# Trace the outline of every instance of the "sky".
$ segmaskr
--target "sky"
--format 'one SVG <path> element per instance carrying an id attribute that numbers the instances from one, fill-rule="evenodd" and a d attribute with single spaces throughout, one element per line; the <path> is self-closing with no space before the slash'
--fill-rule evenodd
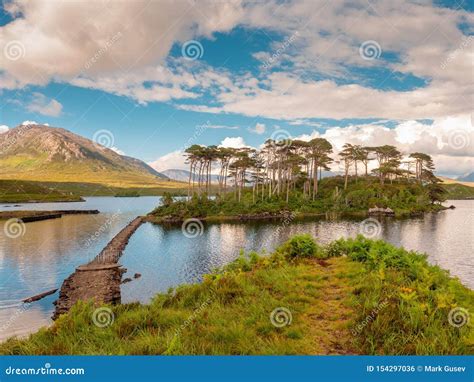
<path id="1" fill-rule="evenodd" d="M 362 0 L 358 1 L 208 0 L 104 1 L 14 0 L 0 2 L 0 134 L 28 120 L 64 128 L 88 138 L 104 142 L 119 153 L 139 158 L 161 171 L 172 168 L 187 168 L 182 153 L 190 144 L 258 147 L 269 138 L 309 139 L 323 136 L 332 143 L 336 152 L 346 143 L 369 145 L 393 144 L 405 153 L 420 151 L 433 155 L 438 174 L 455 177 L 474 171 L 473 89 L 474 29 L 474 2 L 460 0 L 446 1 Z"/>

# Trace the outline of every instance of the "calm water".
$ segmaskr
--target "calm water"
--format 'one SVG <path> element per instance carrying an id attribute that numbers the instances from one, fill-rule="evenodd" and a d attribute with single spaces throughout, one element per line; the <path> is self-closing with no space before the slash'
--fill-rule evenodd
<path id="1" fill-rule="evenodd" d="M 77 266 L 95 257 L 111 238 L 134 217 L 149 211 L 158 203 L 159 198 L 153 197 L 128 198 L 94 197 L 83 203 L 61 203 L 24 205 L 15 209 L 96 209 L 101 211 L 100 215 L 67 216 L 60 219 L 31 223 L 27 223 L 25 235 L 17 239 L 9 239 L 0 230 L 0 340 L 13 335 L 23 335 L 49 323 L 53 308 L 52 303 L 58 296 L 53 295 L 22 308 L 21 299 L 58 286 Z M 141 226 L 129 243 L 120 262 L 129 270 L 124 277 L 133 277 L 133 273 L 140 273 L 142 277 L 122 286 L 122 302 L 137 301 L 148 302 L 154 294 L 183 283 L 198 282 L 204 274 L 235 259 L 241 250 L 271 250 L 291 236 L 300 233 L 310 233 L 324 243 L 340 237 L 356 236 L 360 229 L 360 222 L 352 220 L 330 221 L 329 220 L 294 222 L 286 226 L 279 223 L 222 224 L 205 225 L 201 235 L 191 239 L 184 236 L 180 227 L 166 228 L 148 223 Z M 379 237 L 399 246 L 428 253 L 431 262 L 451 271 L 466 285 L 474 289 L 474 201 L 451 201 L 457 209 L 408 220 L 385 219 L 381 223 Z M 0 207 L 6 211 L 13 208 Z"/>
<path id="2" fill-rule="evenodd" d="M 10 205 L 0 205 L 0 210 L 49 210 L 72 209 L 98 209 L 101 213 L 97 215 L 70 215 L 57 219 L 26 223 L 24 235 L 19 238 L 10 238 L 5 235 L 3 225 L 0 230 L 0 340 L 13 335 L 29 333 L 51 322 L 50 318 L 54 308 L 52 304 L 57 298 L 58 293 L 31 304 L 21 304 L 22 299 L 45 291 L 60 287 L 63 281 L 78 266 L 93 259 L 110 240 L 132 219 L 138 215 L 147 213 L 159 203 L 159 197 L 120 198 L 110 197 L 89 197 L 86 202 L 64 203 L 29 203 L 14 207 Z"/>

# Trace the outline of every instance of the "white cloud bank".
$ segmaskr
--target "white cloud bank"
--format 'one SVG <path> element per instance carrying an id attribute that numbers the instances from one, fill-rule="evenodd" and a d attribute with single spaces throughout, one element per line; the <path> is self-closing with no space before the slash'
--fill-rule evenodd
<path id="1" fill-rule="evenodd" d="M 360 125 L 353 125 L 345 127 L 334 127 L 327 129 L 323 134 L 317 131 L 293 138 L 307 140 L 317 137 L 323 137 L 330 141 L 336 153 L 340 151 L 345 143 L 359 144 L 364 146 L 393 145 L 399 148 L 402 153 L 407 154 L 414 152 L 425 152 L 433 157 L 438 175 L 456 176 L 474 171 L 474 129 L 470 115 L 462 115 L 455 117 L 449 117 L 436 120 L 430 125 L 415 121 L 405 121 L 400 123 L 394 128 L 389 128 L 384 126 L 372 124 Z"/>
<path id="2" fill-rule="evenodd" d="M 352 125 L 345 127 L 332 127 L 327 129 L 322 133 L 315 130 L 311 133 L 292 137 L 292 139 L 309 140 L 316 137 L 326 138 L 333 146 L 334 154 L 337 154 L 345 143 L 359 144 L 365 146 L 394 145 L 405 155 L 414 152 L 422 152 L 430 154 L 433 158 L 436 166 L 437 174 L 455 177 L 474 171 L 474 129 L 470 115 L 462 115 L 455 117 L 449 117 L 436 120 L 431 125 L 415 121 L 403 121 L 393 128 L 375 124 L 366 124 Z M 158 171 L 169 169 L 188 169 L 183 152 L 178 150 L 161 157 L 149 164 Z M 249 147 L 242 137 L 226 137 L 218 146 L 236 148 Z M 339 170 L 339 164 L 333 163 L 333 170 Z M 332 156 L 337 160 L 337 155 Z"/>
<path id="3" fill-rule="evenodd" d="M 184 109 L 216 113 L 232 113 L 289 120 L 312 118 L 371 118 L 408 119 L 437 118 L 466 113 L 471 110 L 473 89 L 472 64 L 474 57 L 473 38 L 465 35 L 458 25 L 463 25 L 466 35 L 474 30 L 474 15 L 464 10 L 437 7 L 429 2 L 402 0 L 395 7 L 391 0 L 344 2 L 286 1 L 249 2 L 240 0 L 224 1 L 153 1 L 139 0 L 131 2 L 63 2 L 14 0 L 3 5 L 15 19 L 0 28 L 0 46 L 7 58 L 0 61 L 0 86 L 4 88 L 21 88 L 29 84 L 43 85 L 52 80 L 72 83 L 77 86 L 99 89 L 134 99 L 141 103 L 189 99 L 196 101 L 194 105 L 175 105 Z M 247 73 L 236 74 L 210 68 L 202 61 L 166 60 L 173 43 L 212 37 L 215 32 L 227 32 L 240 25 L 250 28 L 262 28 L 282 34 L 288 43 L 281 52 L 281 41 L 275 41 L 269 51 L 253 53 L 263 64 L 258 76 Z M 427 86 L 407 91 L 386 91 L 365 86 L 352 67 L 381 67 L 405 74 L 412 74 L 426 80 Z M 399 61 L 386 61 L 383 53 L 378 60 L 364 60 L 359 53 L 359 47 L 364 41 L 376 39 L 383 52 L 393 52 L 399 57 Z M 200 101 L 203 89 L 210 89 L 216 106 L 212 107 Z M 277 55 L 271 71 L 263 68 L 265 59 L 272 56 Z M 327 75 L 345 80 L 340 83 L 327 79 Z"/>

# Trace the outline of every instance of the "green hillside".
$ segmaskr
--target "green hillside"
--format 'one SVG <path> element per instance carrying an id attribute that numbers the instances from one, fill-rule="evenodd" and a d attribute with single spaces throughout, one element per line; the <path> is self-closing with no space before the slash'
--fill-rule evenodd
<path id="1" fill-rule="evenodd" d="M 72 133 L 64 129 L 40 125 L 26 125 L 17 127 L 0 135 L 0 178 L 4 180 L 21 180 L 30 181 L 55 183 L 54 187 L 68 193 L 72 192 L 82 195 L 104 194 L 112 194 L 131 188 L 138 190 L 146 189 L 153 194 L 165 190 L 174 190 L 183 188 L 183 183 L 172 181 L 143 162 L 137 159 L 121 155 L 110 149 L 95 143 L 90 140 Z M 81 187 L 80 183 L 88 186 Z"/>
<path id="2" fill-rule="evenodd" d="M 40 202 L 63 201 L 81 201 L 82 199 L 80 196 L 48 187 L 36 182 L 9 180 L 0 180 L 0 203 Z"/>

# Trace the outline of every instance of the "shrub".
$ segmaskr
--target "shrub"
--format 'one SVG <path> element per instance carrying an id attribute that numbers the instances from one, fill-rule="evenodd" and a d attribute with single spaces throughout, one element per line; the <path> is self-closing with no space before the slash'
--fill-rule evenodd
<path id="1" fill-rule="evenodd" d="M 323 252 L 319 246 L 315 242 L 312 237 L 308 234 L 304 234 L 295 236 L 291 239 L 279 247 L 277 251 L 284 254 L 288 258 L 298 258 L 319 257 L 323 257 Z"/>

